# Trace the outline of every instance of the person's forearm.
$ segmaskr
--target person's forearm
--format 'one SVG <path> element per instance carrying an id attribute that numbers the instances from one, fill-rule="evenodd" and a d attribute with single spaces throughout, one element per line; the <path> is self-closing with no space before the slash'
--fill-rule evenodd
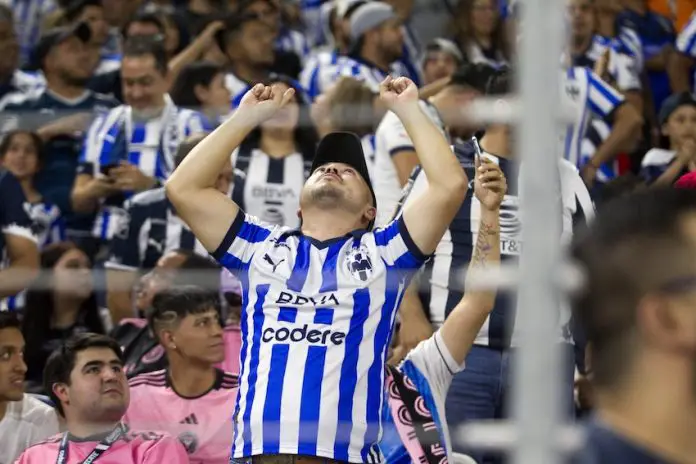
<path id="1" fill-rule="evenodd" d="M 678 52 L 672 54 L 667 65 L 667 71 L 671 88 L 674 93 L 690 92 L 689 77 L 689 71 L 693 62 L 691 58 Z"/>
<path id="2" fill-rule="evenodd" d="M 456 157 L 453 153 L 449 143 L 428 116 L 421 110 L 419 106 L 415 106 L 411 111 L 399 116 L 409 137 L 412 141 L 419 161 L 428 179 L 430 188 L 439 188 L 448 191 L 460 189 L 462 185 L 466 186 L 467 181 L 465 173 Z"/>
<path id="3" fill-rule="evenodd" d="M 681 172 L 685 169 L 686 163 L 679 157 L 677 157 L 674 162 L 669 165 L 669 166 L 658 178 L 650 187 L 656 187 L 671 186 L 677 178 Z"/>
<path id="4" fill-rule="evenodd" d="M 492 210 L 482 209 L 479 224 L 479 230 L 477 235 L 477 239 L 468 269 L 470 271 L 482 270 L 500 262 L 500 241 L 499 210 Z M 492 290 L 474 290 L 466 292 L 465 298 L 475 299 L 477 304 L 487 308 L 492 308 L 495 300 L 496 291 Z M 467 277 L 465 287 L 468 289 L 471 285 L 470 279 Z"/>
<path id="5" fill-rule="evenodd" d="M 90 213 L 95 211 L 99 204 L 99 197 L 95 196 L 88 185 L 86 186 L 75 187 L 71 195 L 71 200 L 73 211 L 80 213 Z"/>
<path id="6" fill-rule="evenodd" d="M 213 188 L 220 172 L 229 160 L 231 154 L 254 128 L 257 124 L 245 118 L 236 113 L 199 143 L 172 174 L 166 184 L 168 194 L 181 195 L 186 190 L 199 190 Z"/>
<path id="7" fill-rule="evenodd" d="M 642 122 L 642 118 L 635 107 L 629 104 L 623 104 L 617 110 L 616 121 L 609 136 L 597 150 L 595 154 L 592 158 L 592 163 L 598 167 L 614 158 L 621 151 L 631 148 L 631 140 L 639 135 Z"/>
<path id="8" fill-rule="evenodd" d="M 0 272 L 0 299 L 9 297 L 17 294 L 26 289 L 36 276 L 38 272 L 38 258 L 35 262 L 30 262 L 23 260 L 19 260 Z"/>
<path id="9" fill-rule="evenodd" d="M 195 41 L 174 57 L 170 61 L 168 65 L 169 76 L 169 83 L 170 81 L 172 86 L 182 69 L 186 66 L 198 60 L 205 51 L 208 40 L 203 37 L 198 37 Z"/>

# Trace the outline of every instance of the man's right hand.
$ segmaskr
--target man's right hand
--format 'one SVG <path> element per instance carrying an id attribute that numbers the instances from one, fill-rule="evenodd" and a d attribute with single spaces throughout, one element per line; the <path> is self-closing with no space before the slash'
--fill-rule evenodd
<path id="1" fill-rule="evenodd" d="M 94 178 L 89 182 L 88 186 L 90 197 L 97 198 L 104 198 L 113 195 L 121 190 L 116 186 L 112 180 L 106 177 L 99 176 Z"/>
<path id="2" fill-rule="evenodd" d="M 419 91 L 414 82 L 407 78 L 401 77 L 395 79 L 388 75 L 380 85 L 380 99 L 387 108 L 401 118 L 404 115 L 408 114 L 408 112 L 418 108 Z"/>
<path id="3" fill-rule="evenodd" d="M 288 104 L 294 96 L 294 89 L 291 88 L 281 93 L 279 86 L 269 86 L 262 84 L 257 84 L 245 93 L 233 117 L 239 115 L 246 119 L 247 118 L 254 123 L 255 126 L 271 118 L 279 110 Z"/>

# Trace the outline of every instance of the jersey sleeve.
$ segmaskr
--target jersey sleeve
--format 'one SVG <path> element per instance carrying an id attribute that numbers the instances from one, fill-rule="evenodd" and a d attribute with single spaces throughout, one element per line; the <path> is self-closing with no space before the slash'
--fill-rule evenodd
<path id="1" fill-rule="evenodd" d="M 236 217 L 227 232 L 217 250 L 212 253 L 213 257 L 223 266 L 237 276 L 239 272 L 247 268 L 252 257 L 257 247 L 265 241 L 272 233 L 274 226 L 270 226 L 261 222 L 253 216 L 246 214 L 240 209 Z"/>
<path id="2" fill-rule="evenodd" d="M 636 91 L 640 91 L 642 88 L 638 67 L 634 58 L 626 54 L 615 52 L 611 55 L 614 61 L 613 66 L 615 69 L 616 83 L 618 88 L 623 92 Z"/>
<path id="3" fill-rule="evenodd" d="M 105 263 L 105 267 L 110 269 L 128 271 L 137 271 L 142 265 L 144 258 L 142 251 L 144 248 L 140 242 L 140 233 L 147 219 L 147 206 L 129 201 L 125 204 L 125 214 L 119 216 L 120 223 L 116 226 L 116 231 L 112 240 L 108 262 Z"/>
<path id="4" fill-rule="evenodd" d="M 154 443 L 144 454 L 141 464 L 159 464 L 163 463 L 172 464 L 188 464 L 190 461 L 186 450 L 179 440 L 167 435 L 165 435 Z"/>
<path id="5" fill-rule="evenodd" d="M 624 97 L 615 90 L 607 83 L 594 73 L 586 69 L 587 83 L 587 99 L 586 104 L 592 112 L 610 124 L 612 123 L 615 110 L 624 102 Z"/>
<path id="6" fill-rule="evenodd" d="M 696 58 L 696 13 L 693 13 L 687 24 L 678 36 L 676 43 L 676 47 L 678 51 L 692 58 Z"/>
<path id="7" fill-rule="evenodd" d="M 464 364 L 458 365 L 448 349 L 439 329 L 433 336 L 421 342 L 407 355 L 400 368 L 409 378 L 417 378 L 411 370 L 415 367 L 426 379 L 437 402 L 438 401 L 444 401 L 451 383 L 453 376 L 464 369 Z"/>
<path id="8" fill-rule="evenodd" d="M 63 216 L 59 211 L 56 217 L 52 221 L 48 232 L 47 241 L 45 245 L 62 242 L 66 240 L 66 224 Z"/>
<path id="9" fill-rule="evenodd" d="M 382 122 L 378 128 L 376 136 L 383 141 L 385 151 L 392 157 L 401 151 L 414 150 L 414 146 L 412 141 L 408 135 L 403 124 L 393 112 L 389 112 L 384 117 Z"/>
<path id="10" fill-rule="evenodd" d="M 102 150 L 101 133 L 107 118 L 107 112 L 96 118 L 89 127 L 85 135 L 77 169 L 77 174 L 86 174 L 95 177 L 99 171 L 99 161 Z"/>
<path id="11" fill-rule="evenodd" d="M 26 238 L 36 243 L 37 238 L 32 228 L 33 223 L 25 207 L 26 199 L 22 189 L 16 178 L 11 173 L 6 173 L 0 177 L 0 231 L 4 234 L 17 236 Z"/>
<path id="12" fill-rule="evenodd" d="M 402 215 L 400 215 L 385 227 L 374 231 L 374 238 L 379 254 L 388 267 L 395 268 L 400 271 L 415 272 L 424 264 L 428 257 L 421 251 L 412 239 Z"/>

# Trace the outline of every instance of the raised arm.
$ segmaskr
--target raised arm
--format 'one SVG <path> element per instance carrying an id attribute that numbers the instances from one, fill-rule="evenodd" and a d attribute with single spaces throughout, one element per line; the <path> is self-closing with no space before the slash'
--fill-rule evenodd
<path id="1" fill-rule="evenodd" d="M 500 252 L 499 209 L 506 191 L 506 183 L 505 178 L 499 166 L 487 159 L 482 159 L 482 164 L 477 163 L 475 186 L 475 193 L 481 205 L 481 214 L 476 242 L 468 271 L 477 271 L 498 265 L 500 261 Z M 463 363 L 480 329 L 494 306 L 496 292 L 492 290 L 470 290 L 472 278 L 467 274 L 466 293 L 444 322 L 441 331 L 441 335 L 448 350 L 458 365 Z"/>
<path id="2" fill-rule="evenodd" d="M 291 88 L 282 94 L 269 87 L 259 84 L 248 91 L 242 100 L 234 115 L 198 144 L 173 173 L 165 185 L 167 196 L 175 207 L 179 216 L 185 221 L 208 251 L 213 252 L 218 248 L 238 213 L 240 208 L 226 195 L 216 189 L 215 184 L 220 172 L 228 161 L 232 153 L 259 123 L 271 117 L 279 109 L 290 101 L 294 92 Z"/>
<path id="3" fill-rule="evenodd" d="M 393 79 L 388 77 L 381 84 L 380 97 L 383 103 L 398 116 L 413 144 L 420 163 L 428 179 L 428 188 L 404 210 L 403 217 L 412 240 L 424 254 L 432 253 L 461 205 L 467 190 L 467 177 L 442 133 L 421 109 L 418 103 L 418 90 L 413 82 L 406 78 Z"/>

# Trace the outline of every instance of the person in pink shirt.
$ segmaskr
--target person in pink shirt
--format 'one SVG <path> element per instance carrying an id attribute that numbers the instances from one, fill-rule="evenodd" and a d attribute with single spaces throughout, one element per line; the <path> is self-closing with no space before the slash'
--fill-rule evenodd
<path id="1" fill-rule="evenodd" d="M 114 340 L 106 336 L 90 333 L 82 333 L 68 340 L 49 357 L 44 370 L 44 384 L 59 414 L 65 418 L 67 432 L 52 437 L 25 450 L 14 464 L 73 464 L 97 461 L 101 464 L 183 464 L 189 462 L 187 453 L 179 441 L 164 433 L 151 431 L 141 432 L 129 429 L 121 420 L 129 404 L 129 389 L 124 371 L 121 349 Z"/>
<path id="2" fill-rule="evenodd" d="M 159 371 L 139 375 L 130 380 L 131 402 L 123 421 L 136 428 L 164 430 L 179 438 L 188 452 L 191 463 L 225 464 L 229 462 L 233 433 L 233 416 L 238 387 L 238 376 L 215 368 L 224 359 L 225 351 L 221 321 L 221 302 L 219 294 L 196 286 L 173 286 L 157 294 L 152 303 L 152 309 L 148 315 L 148 323 L 157 340 L 165 349 L 169 367 Z"/>

